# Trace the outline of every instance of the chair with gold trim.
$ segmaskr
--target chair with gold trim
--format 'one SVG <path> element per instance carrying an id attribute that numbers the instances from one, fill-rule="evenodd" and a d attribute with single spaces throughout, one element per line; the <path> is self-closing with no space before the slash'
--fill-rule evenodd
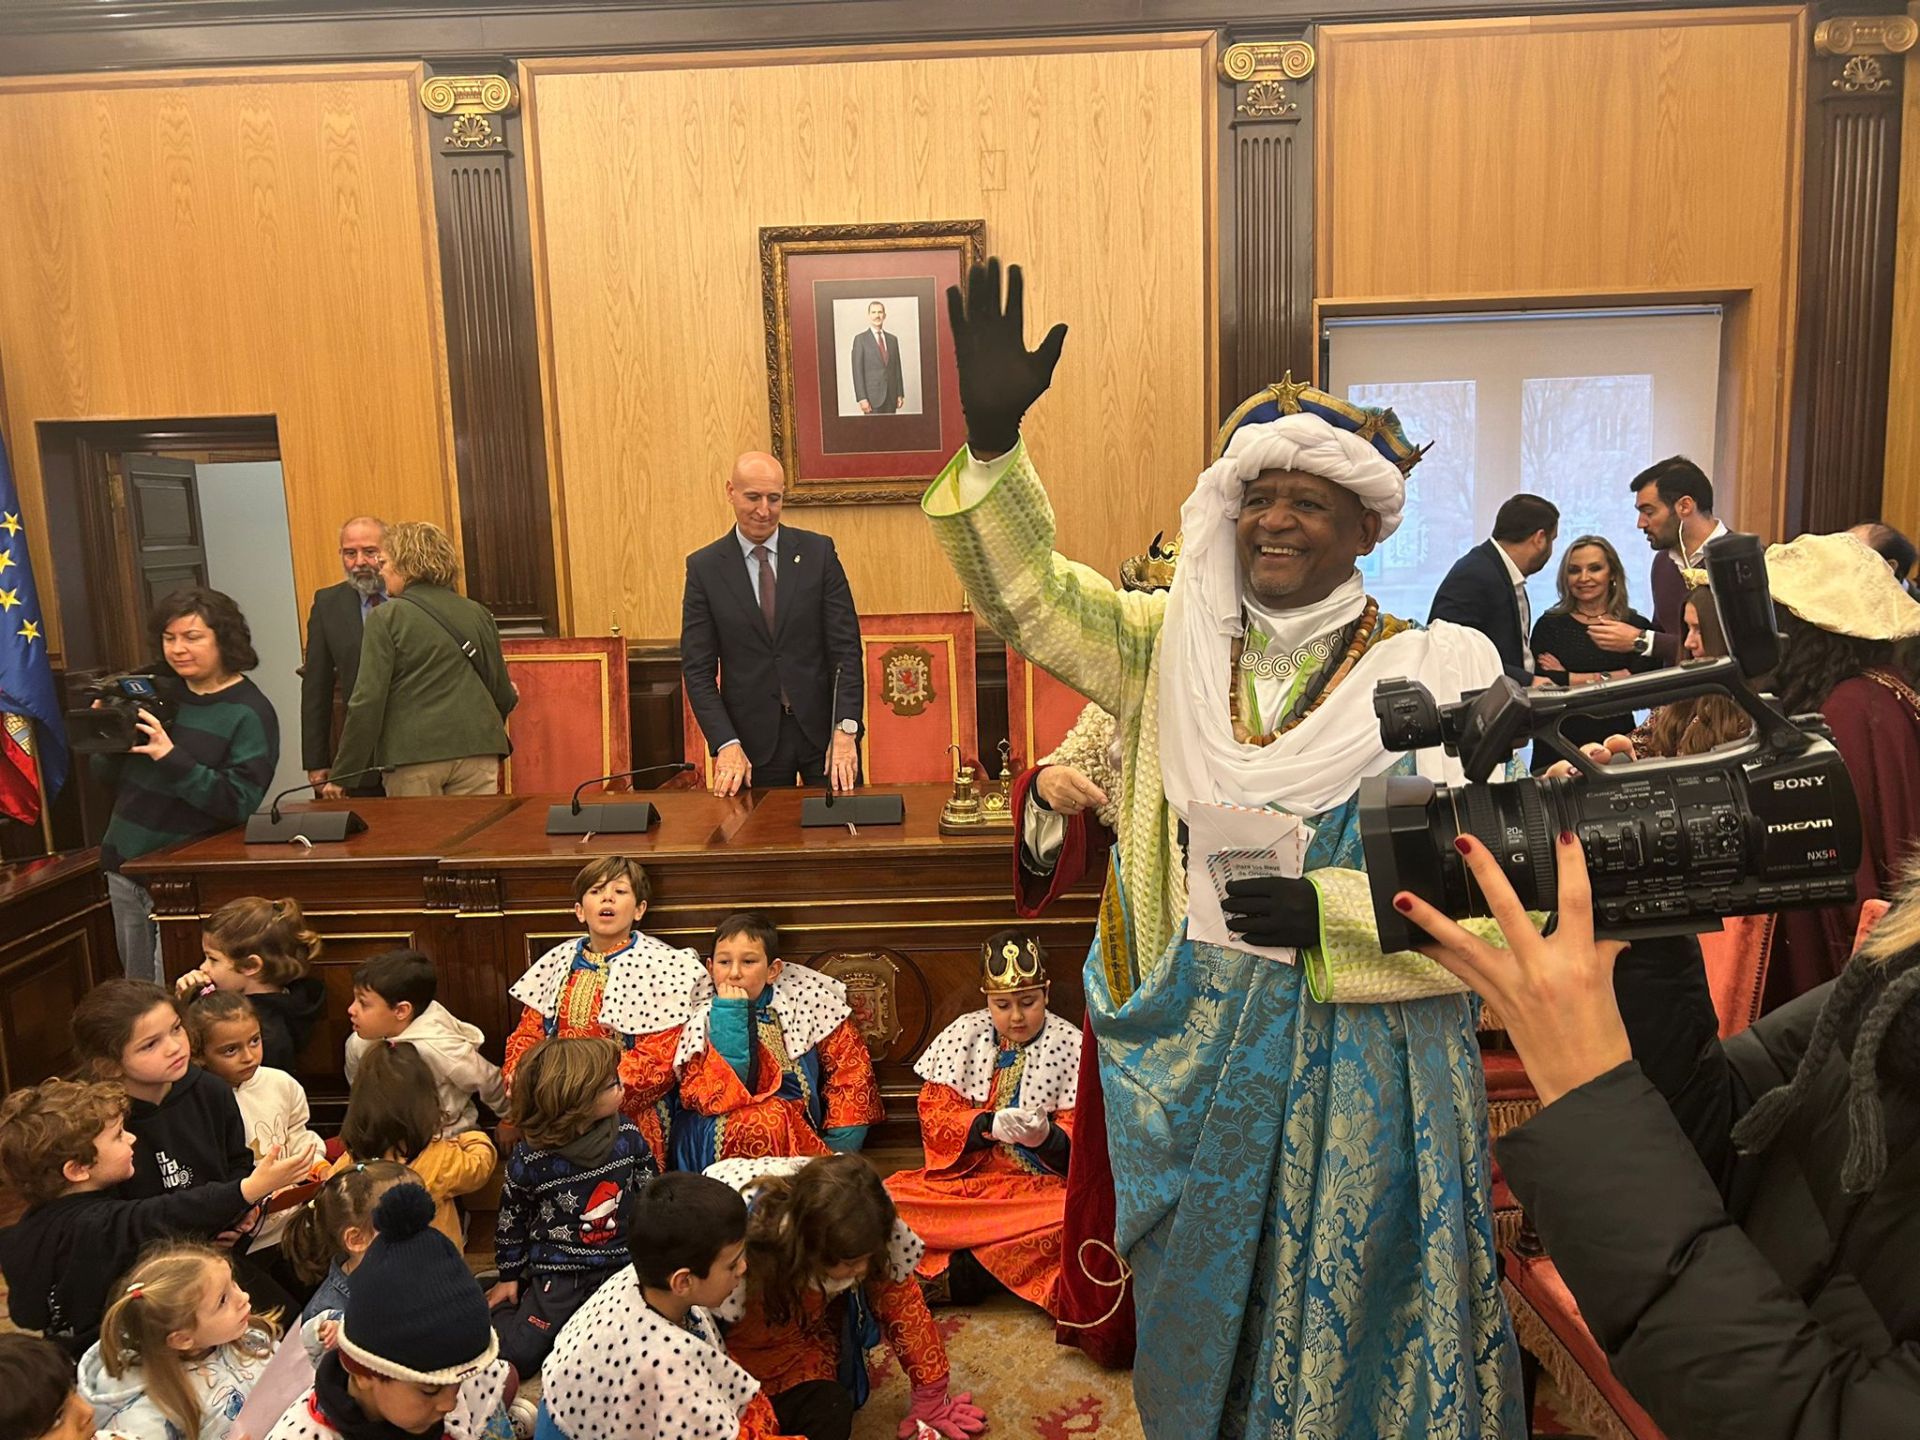
<path id="1" fill-rule="evenodd" d="M 860 617 L 866 731 L 861 740 L 862 771 L 866 785 L 891 785 L 950 780 L 954 766 L 948 746 L 959 745 L 962 754 L 973 758 L 978 750 L 975 619 L 968 611 L 864 615 Z M 992 775 L 997 769 L 997 758 L 979 757 Z"/>
<path id="2" fill-rule="evenodd" d="M 1087 698 L 1010 648 L 1006 651 L 1008 734 L 1016 774 L 1053 752 L 1072 728 L 1088 703 Z"/>
<path id="3" fill-rule="evenodd" d="M 502 762 L 502 793 L 530 794 L 569 791 L 591 777 L 623 771 L 632 767 L 626 641 L 616 636 L 502 639 L 502 649 L 509 677 L 519 689 L 519 700 L 507 723 L 515 751 Z M 630 782 L 616 782 L 616 788 L 630 788 Z"/>
<path id="4" fill-rule="evenodd" d="M 1516 1335 L 1530 1360 L 1551 1376 L 1582 1432 L 1598 1440 L 1665 1440 L 1664 1434 L 1614 1376 L 1603 1351 L 1586 1326 L 1575 1301 L 1549 1255 L 1525 1252 L 1525 1237 L 1517 1248 L 1504 1249 L 1502 1288 L 1514 1320 Z M 1722 1039 L 1746 1029 L 1757 1018 L 1776 921 L 1772 914 L 1728 918 L 1719 932 L 1699 936 Z M 1884 902 L 1868 902 L 1882 907 L 1870 918 L 1864 908 L 1857 944 L 1885 908 Z M 1496 1193 L 1505 1190 L 1504 1181 L 1496 1181 Z"/>

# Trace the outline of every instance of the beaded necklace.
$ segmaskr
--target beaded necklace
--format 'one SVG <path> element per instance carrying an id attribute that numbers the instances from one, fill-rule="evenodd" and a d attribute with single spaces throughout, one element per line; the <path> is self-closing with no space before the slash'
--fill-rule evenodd
<path id="1" fill-rule="evenodd" d="M 1235 739 L 1241 743 L 1265 746 L 1296 726 L 1315 711 L 1348 675 L 1377 638 L 1382 638 L 1389 632 L 1383 628 L 1379 637 L 1375 633 L 1379 610 L 1378 602 L 1370 595 L 1362 612 L 1339 637 L 1345 647 L 1340 662 L 1330 670 L 1322 669 L 1310 685 L 1308 693 L 1275 730 L 1264 733 L 1253 733 L 1242 719 L 1240 679 L 1245 642 L 1244 635 L 1235 637 L 1230 658 L 1229 687 L 1230 715 Z"/>

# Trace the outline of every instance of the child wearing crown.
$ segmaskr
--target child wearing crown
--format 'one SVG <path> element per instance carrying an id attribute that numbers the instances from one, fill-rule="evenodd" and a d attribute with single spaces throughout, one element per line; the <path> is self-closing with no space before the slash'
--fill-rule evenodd
<path id="1" fill-rule="evenodd" d="M 964 1255 L 1007 1289 L 1052 1313 L 1061 1267 L 1061 1234 L 1081 1042 L 1080 1029 L 1047 1012 L 1049 985 L 1043 949 L 1033 935 L 1013 928 L 996 933 L 983 944 L 981 989 L 987 1004 L 948 1025 L 927 1048 L 914 1068 L 924 1081 L 919 1110 L 927 1167 L 895 1174 L 885 1182 L 900 1216 L 927 1244 L 917 1272 L 926 1280 L 942 1276 Z M 963 1297 L 955 1270 L 954 1299 Z"/>

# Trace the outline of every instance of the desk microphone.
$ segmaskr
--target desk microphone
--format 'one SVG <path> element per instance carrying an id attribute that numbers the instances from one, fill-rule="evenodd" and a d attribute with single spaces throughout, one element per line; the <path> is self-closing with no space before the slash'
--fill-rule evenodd
<path id="1" fill-rule="evenodd" d="M 831 769 L 834 738 L 839 734 L 838 692 L 843 666 L 836 665 L 832 685 L 832 699 L 830 710 L 829 738 L 823 763 L 826 773 L 824 804 L 830 808 L 836 803 Z"/>
<path id="2" fill-rule="evenodd" d="M 835 813 L 836 799 L 831 771 L 833 742 L 839 733 L 838 691 L 843 668 L 836 665 L 833 684 L 832 720 L 826 757 L 828 772 L 824 797 L 805 797 L 802 804 L 801 827 L 815 827 L 902 824 L 904 819 L 904 800 L 900 794 L 850 794 Z"/>
<path id="3" fill-rule="evenodd" d="M 344 777 L 329 775 L 327 779 L 319 782 L 304 782 L 280 792 L 272 798 L 269 808 L 269 821 L 276 825 L 281 821 L 280 800 L 304 790 L 311 790 L 317 793 L 322 786 L 340 783 L 340 779 L 355 780 L 369 775 L 390 773 L 395 767 L 390 765 L 378 765 L 346 773 Z"/>
<path id="4" fill-rule="evenodd" d="M 691 771 L 696 768 L 691 762 L 682 761 L 646 766 L 631 770 L 593 778 L 583 782 L 572 793 L 570 811 L 572 815 L 581 814 L 581 795 L 589 786 L 619 779 L 629 779 L 660 771 L 669 771 L 676 774 Z"/>

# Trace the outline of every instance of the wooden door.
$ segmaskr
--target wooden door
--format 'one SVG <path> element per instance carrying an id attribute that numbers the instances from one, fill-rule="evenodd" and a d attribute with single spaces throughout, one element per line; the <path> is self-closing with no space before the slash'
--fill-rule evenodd
<path id="1" fill-rule="evenodd" d="M 121 456 L 127 519 L 138 579 L 134 591 L 143 613 L 159 600 L 181 588 L 208 584 L 204 539 L 194 462 L 152 454 L 126 453 Z"/>

